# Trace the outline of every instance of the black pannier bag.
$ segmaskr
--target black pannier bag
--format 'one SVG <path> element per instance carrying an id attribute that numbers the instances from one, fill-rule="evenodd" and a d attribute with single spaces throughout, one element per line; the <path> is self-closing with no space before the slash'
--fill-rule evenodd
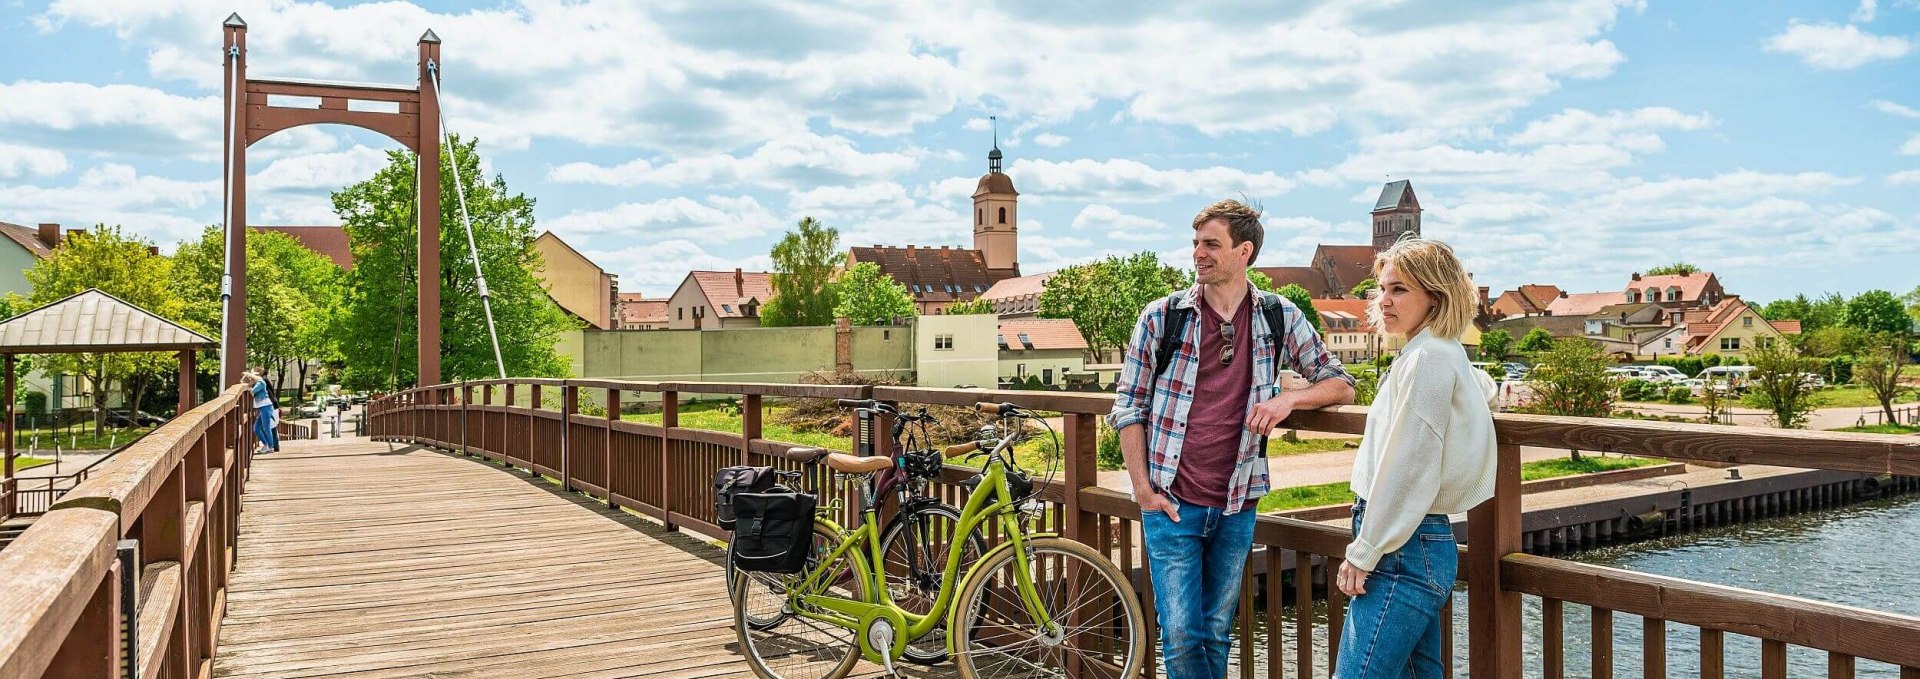
<path id="1" fill-rule="evenodd" d="M 720 528 L 730 531 L 734 529 L 735 517 L 733 498 L 736 494 L 744 492 L 766 492 L 774 486 L 776 478 L 771 467 L 734 466 L 721 469 L 716 472 L 713 481 L 716 522 Z"/>
<path id="2" fill-rule="evenodd" d="M 736 521 L 733 538 L 734 565 L 742 571 L 793 574 L 803 572 L 812 546 L 813 527 L 817 500 L 815 496 L 780 488 L 764 493 L 736 493 L 733 498 Z"/>

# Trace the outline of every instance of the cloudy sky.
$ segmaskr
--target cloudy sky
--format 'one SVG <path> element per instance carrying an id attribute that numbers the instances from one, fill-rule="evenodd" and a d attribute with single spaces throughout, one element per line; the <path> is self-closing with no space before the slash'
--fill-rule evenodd
<path id="1" fill-rule="evenodd" d="M 447 127 L 479 138 L 490 167 L 537 201 L 539 221 L 621 276 L 623 289 L 665 295 L 689 268 L 766 267 L 769 246 L 800 215 L 839 227 L 845 244 L 970 244 L 969 197 L 991 143 L 986 117 L 998 114 L 1008 171 L 1021 192 L 1021 263 L 1028 273 L 1117 252 L 1151 249 L 1184 261 L 1191 214 L 1214 199 L 1245 194 L 1265 203 L 1270 234 L 1259 264 L 1304 264 L 1315 242 L 1366 242 L 1366 213 L 1384 180 L 1410 178 L 1426 207 L 1425 234 L 1455 243 L 1483 284 L 1553 283 L 1573 291 L 1620 288 L 1630 271 L 1683 258 L 1718 272 L 1732 291 L 1760 301 L 1804 291 L 1912 290 L 1920 274 L 1920 0 L 1841 2 L 1420 2 L 1385 0 L 1226 4 L 1079 2 L 731 2 L 727 0 L 471 3 L 145 0 L 0 1 L 0 222 L 120 223 L 167 246 L 221 218 L 221 20 L 236 10 L 250 23 L 250 75 L 413 84 L 417 38 L 430 27 L 444 40 Z M 280 132 L 251 149 L 253 224 L 334 224 L 327 192 L 372 174 L 393 142 L 356 128 L 326 126 Z"/>

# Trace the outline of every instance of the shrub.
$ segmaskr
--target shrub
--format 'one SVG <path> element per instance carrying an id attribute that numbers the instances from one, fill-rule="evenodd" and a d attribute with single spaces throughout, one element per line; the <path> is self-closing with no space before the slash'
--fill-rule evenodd
<path id="1" fill-rule="evenodd" d="M 38 391 L 27 391 L 24 396 L 25 409 L 28 414 L 35 415 L 43 415 L 47 413 L 49 398 L 46 393 Z"/>
<path id="2" fill-rule="evenodd" d="M 1099 432 L 1097 443 L 1097 461 L 1099 470 L 1119 470 L 1124 468 L 1124 456 L 1121 449 L 1118 432 L 1109 426 L 1103 420 L 1098 424 Z"/>
<path id="3" fill-rule="evenodd" d="M 1673 367 L 1690 377 L 1696 376 L 1704 369 L 1702 357 L 1693 356 L 1662 356 L 1657 359 L 1657 365 Z"/>
<path id="4" fill-rule="evenodd" d="M 1709 353 L 1701 357 L 1702 369 L 1706 368 L 1717 367 L 1723 364 L 1721 355 Z"/>
<path id="5" fill-rule="evenodd" d="M 1668 389 L 1666 393 L 1665 400 L 1670 403 L 1677 404 L 1687 404 L 1692 403 L 1693 399 L 1691 391 L 1688 387 L 1680 386 L 1676 386 Z"/>

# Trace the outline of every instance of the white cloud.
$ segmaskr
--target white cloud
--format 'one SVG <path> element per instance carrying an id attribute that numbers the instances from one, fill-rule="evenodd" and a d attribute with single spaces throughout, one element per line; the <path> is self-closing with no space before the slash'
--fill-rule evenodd
<path id="1" fill-rule="evenodd" d="M 1920 112 L 1906 106 L 1896 103 L 1884 100 L 1873 100 L 1869 105 L 1879 111 L 1887 114 L 1907 118 L 1920 118 Z"/>
<path id="2" fill-rule="evenodd" d="M 1130 242 L 1145 242 L 1180 241 L 1184 233 L 1175 230 L 1169 225 L 1159 220 L 1125 213 L 1104 204 L 1092 204 L 1082 209 L 1072 220 L 1071 228 L 1077 231 L 1099 231 L 1107 239 Z"/>
<path id="3" fill-rule="evenodd" d="M 221 120 L 218 97 L 185 97 L 142 86 L 29 81 L 0 84 L 0 121 L 0 137 L 44 148 L 122 154 L 139 154 L 165 157 L 186 155 L 205 160 L 217 160 L 221 147 Z"/>
<path id="4" fill-rule="evenodd" d="M 1891 186 L 1920 185 L 1920 169 L 1914 170 L 1907 170 L 1895 172 L 1890 174 L 1884 179 L 1884 183 Z"/>
<path id="5" fill-rule="evenodd" d="M 1296 183 L 1270 171 L 1256 173 L 1223 166 L 1189 169 L 1160 169 L 1132 159 L 1051 161 L 1020 159 L 1008 169 L 1024 199 L 1042 203 L 1053 201 L 1091 201 L 1153 203 L 1177 197 L 1205 196 L 1217 199 L 1245 194 L 1257 198 L 1271 197 L 1291 190 Z M 964 190 L 970 194 L 974 179 L 954 178 L 935 184 L 938 194 Z"/>
<path id="6" fill-rule="evenodd" d="M 1601 115 L 1578 109 L 1567 109 L 1555 115 L 1529 123 L 1524 130 L 1513 136 L 1509 143 L 1525 146 L 1537 146 L 1549 144 L 1604 144 L 1616 146 L 1635 152 L 1655 152 L 1664 149 L 1664 143 L 1658 132 L 1667 130 L 1694 131 L 1713 127 L 1717 123 L 1708 113 L 1688 114 L 1666 107 L 1650 107 L 1629 111 L 1611 111 Z"/>
<path id="7" fill-rule="evenodd" d="M 1920 155 L 1920 134 L 1914 134 L 1907 139 L 1899 149 L 1899 153 L 1903 155 Z"/>
<path id="8" fill-rule="evenodd" d="M 1811 67 L 1826 70 L 1842 70 L 1855 68 L 1875 61 L 1897 59 L 1909 53 L 1914 45 L 1905 37 L 1879 35 L 1863 32 L 1853 25 L 1840 26 L 1828 23 L 1809 24 L 1794 22 L 1784 32 L 1768 39 L 1766 51 L 1794 55 Z"/>
<path id="9" fill-rule="evenodd" d="M 642 157 L 613 167 L 581 162 L 569 163 L 551 169 L 548 176 L 549 181 L 622 186 L 662 185 L 667 186 L 729 186 L 747 184 L 786 187 L 823 185 L 863 178 L 892 176 L 914 170 L 922 158 L 938 154 L 920 149 L 897 152 L 866 153 L 856 149 L 850 140 L 837 136 L 825 137 L 808 133 L 774 139 L 743 158 L 726 154 L 699 155 L 669 160 L 657 166 Z"/>
<path id="10" fill-rule="evenodd" d="M 1044 147 L 1055 148 L 1065 145 L 1071 141 L 1069 137 L 1052 133 L 1040 133 L 1034 137 L 1034 142 Z"/>
<path id="11" fill-rule="evenodd" d="M 971 204 L 964 195 L 944 201 L 921 203 L 910 197 L 905 187 L 894 181 L 850 186 L 826 186 L 803 192 L 789 193 L 790 223 L 804 216 L 813 217 L 841 231 L 841 244 L 848 246 L 861 246 L 879 244 L 932 246 L 949 245 L 971 247 L 971 226 L 967 214 L 953 208 Z"/>
<path id="12" fill-rule="evenodd" d="M 153 239 L 157 244 L 166 244 L 197 235 L 205 224 L 218 220 L 221 182 L 217 178 L 205 181 L 184 181 L 142 174 L 126 164 L 109 163 L 84 170 L 70 186 L 0 185 L 0 192 L 10 213 L 29 216 L 33 222 L 56 222 L 72 227 L 84 227 L 99 223 L 116 224 Z"/>
<path id="13" fill-rule="evenodd" d="M 56 150 L 0 143 L 0 178 L 11 178 L 26 175 L 57 175 L 67 171 L 69 164 L 66 155 Z"/>
<path id="14" fill-rule="evenodd" d="M 1860 0 L 1859 4 L 1850 18 L 1855 23 L 1870 23 L 1875 20 L 1877 11 L 1877 0 Z"/>
<path id="15" fill-rule="evenodd" d="M 385 152 L 356 144 L 347 150 L 328 153 L 314 153 L 286 156 L 274 161 L 258 172 L 250 175 L 248 185 L 249 192 L 278 190 L 325 194 L 370 178 L 389 163 Z"/>
<path id="16" fill-rule="evenodd" d="M 779 231 L 783 223 L 751 196 L 707 196 L 704 202 L 684 197 L 677 197 L 644 203 L 623 203 L 604 210 L 577 211 L 541 224 L 579 247 L 590 247 L 592 237 L 611 237 L 656 242 L 678 239 L 697 238 L 707 242 L 724 242 L 763 237 Z"/>
<path id="17" fill-rule="evenodd" d="M 730 270 L 738 268 L 750 271 L 766 271 L 771 269 L 771 258 L 765 253 L 741 257 L 729 257 L 713 254 L 692 240 L 674 239 L 654 244 L 608 249 L 585 248 L 581 251 L 588 259 L 618 275 L 622 292 L 642 292 L 654 297 L 667 297 L 692 270 Z"/>

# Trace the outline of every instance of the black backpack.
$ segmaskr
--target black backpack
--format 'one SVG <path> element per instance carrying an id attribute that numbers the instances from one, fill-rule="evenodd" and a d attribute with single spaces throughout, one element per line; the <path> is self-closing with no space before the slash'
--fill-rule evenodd
<path id="1" fill-rule="evenodd" d="M 1154 382 L 1158 380 L 1165 372 L 1174 354 L 1184 340 L 1184 330 L 1197 313 L 1197 309 L 1192 307 L 1181 308 L 1175 303 L 1187 291 L 1176 291 L 1165 298 L 1165 312 L 1163 316 L 1162 330 L 1154 357 Z M 1277 300 L 1269 302 L 1256 294 L 1253 298 L 1268 323 L 1270 336 L 1275 344 L 1274 378 L 1277 383 L 1280 363 L 1281 338 L 1285 330 L 1284 320 L 1285 304 Z M 1259 449 L 1259 457 L 1266 457 L 1266 437 L 1262 437 Z"/>
<path id="2" fill-rule="evenodd" d="M 739 493 L 734 496 L 734 508 L 737 519 L 733 537 L 733 563 L 740 571 L 789 574 L 803 572 L 812 549 L 812 538 L 817 498 L 813 495 L 776 487 L 766 493 Z"/>
<path id="3" fill-rule="evenodd" d="M 734 497 L 741 492 L 765 492 L 773 488 L 776 478 L 770 467 L 735 466 L 718 470 L 713 479 L 716 525 L 725 530 L 733 530 L 735 523 Z"/>

